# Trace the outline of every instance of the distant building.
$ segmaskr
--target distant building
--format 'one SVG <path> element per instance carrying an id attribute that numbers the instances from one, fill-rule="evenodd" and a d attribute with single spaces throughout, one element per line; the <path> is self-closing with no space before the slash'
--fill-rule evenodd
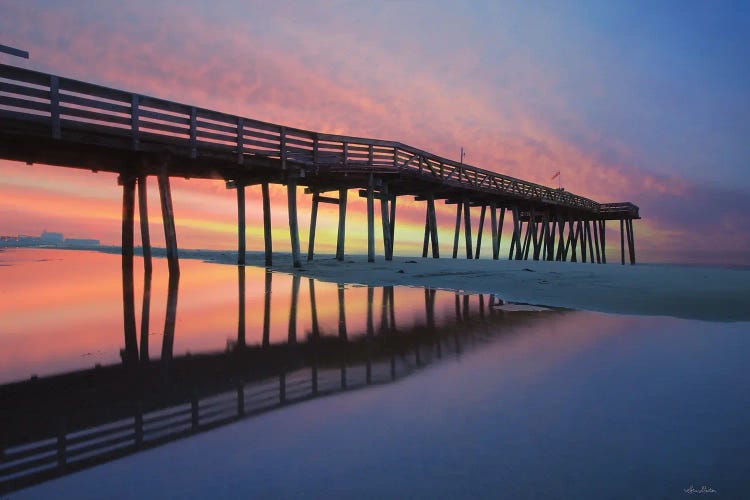
<path id="1" fill-rule="evenodd" d="M 69 238 L 64 239 L 64 245 L 68 247 L 100 247 L 100 240 L 96 239 Z"/>
<path id="2" fill-rule="evenodd" d="M 40 239 L 41 238 L 27 235 L 18 235 L 18 246 L 22 247 L 37 246 L 40 244 Z"/>
<path id="3" fill-rule="evenodd" d="M 64 241 L 63 234 L 54 232 L 49 232 L 45 230 L 42 234 L 39 239 L 41 245 L 50 246 L 62 246 Z"/>

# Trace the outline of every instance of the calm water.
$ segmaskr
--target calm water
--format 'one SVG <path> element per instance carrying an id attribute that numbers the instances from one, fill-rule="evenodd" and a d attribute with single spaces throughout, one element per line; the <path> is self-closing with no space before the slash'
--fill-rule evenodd
<path id="1" fill-rule="evenodd" d="M 750 457 L 750 377 L 746 368 L 750 345 L 750 325 L 563 311 L 507 313 L 491 307 L 491 297 L 409 288 L 370 288 L 323 283 L 250 267 L 242 273 L 235 267 L 183 260 L 179 284 L 168 284 L 165 262 L 155 260 L 146 332 L 141 332 L 144 276 L 135 276 L 136 329 L 128 338 L 123 329 L 122 279 L 118 255 L 52 250 L 14 250 L 0 253 L 0 443 L 5 449 L 0 476 L 5 492 L 35 482 L 11 497 L 253 497 L 280 496 L 343 497 L 674 498 L 690 496 L 684 489 L 707 487 L 726 499 L 750 496 L 747 462 Z"/>

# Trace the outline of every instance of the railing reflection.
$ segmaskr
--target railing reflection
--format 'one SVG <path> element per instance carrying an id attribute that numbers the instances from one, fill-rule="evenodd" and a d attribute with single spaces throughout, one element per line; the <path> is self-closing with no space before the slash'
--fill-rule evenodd
<path id="1" fill-rule="evenodd" d="M 477 339 L 503 331 L 500 325 L 534 320 L 539 314 L 506 314 L 494 308 L 494 298 L 490 296 L 488 308 L 482 295 L 455 294 L 455 318 L 436 315 L 436 297 L 450 292 L 424 289 L 424 318 L 411 326 L 396 327 L 396 291 L 392 286 L 380 288 L 380 327 L 375 329 L 375 287 L 366 287 L 366 313 L 363 327 L 347 328 L 344 284 L 337 285 L 338 325 L 332 333 L 321 328 L 315 280 L 308 279 L 310 314 L 305 338 L 298 337 L 298 317 L 302 277 L 292 276 L 287 342 L 270 342 L 270 325 L 273 273 L 265 271 L 262 285 L 264 290 L 261 344 L 248 345 L 246 333 L 246 269 L 240 266 L 238 270 L 239 301 L 236 342 L 224 352 L 174 356 L 174 349 L 179 275 L 170 276 L 160 361 L 148 359 L 148 319 L 141 321 L 140 363 L 133 363 L 135 328 L 125 328 L 124 363 L 0 386 L 0 491 L 5 492 L 71 472 L 284 406 L 322 396 L 397 380 L 449 354 L 459 356 L 466 347 L 482 344 Z M 144 281 L 143 314 L 149 311 L 151 281 L 148 275 Z M 132 305 L 125 300 L 126 314 Z"/>

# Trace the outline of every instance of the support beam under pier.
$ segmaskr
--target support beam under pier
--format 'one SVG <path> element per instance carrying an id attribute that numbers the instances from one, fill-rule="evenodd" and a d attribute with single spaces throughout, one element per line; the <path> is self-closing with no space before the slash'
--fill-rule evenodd
<path id="1" fill-rule="evenodd" d="M 297 200 L 296 196 L 297 180 L 296 176 L 290 176 L 287 181 L 288 213 L 290 233 L 290 239 L 292 254 L 293 267 L 297 268 L 301 267 L 299 233 L 297 211 Z"/>
<path id="2" fill-rule="evenodd" d="M 180 274 L 175 224 L 170 185 L 169 177 L 164 169 L 158 176 L 158 182 L 164 229 L 168 264 L 170 275 L 176 275 Z"/>

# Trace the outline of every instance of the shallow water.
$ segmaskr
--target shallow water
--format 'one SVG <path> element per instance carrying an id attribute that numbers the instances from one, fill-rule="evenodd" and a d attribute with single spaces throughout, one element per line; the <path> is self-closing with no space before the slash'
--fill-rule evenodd
<path id="1" fill-rule="evenodd" d="M 241 328 L 241 275 L 236 267 L 182 260 L 173 337 L 164 338 L 169 290 L 164 262 L 156 260 L 151 290 L 148 363 L 126 363 L 120 261 L 114 255 L 56 250 L 17 250 L 0 253 L 0 312 L 0 389 L 3 417 L 16 432 L 5 431 L 6 452 L 19 453 L 24 442 L 48 442 L 57 450 L 59 430 L 47 420 L 65 421 L 70 460 L 62 466 L 55 456 L 49 461 L 50 475 L 75 470 L 76 446 L 104 449 L 96 440 L 71 445 L 77 437 L 110 422 L 123 422 L 129 433 L 115 448 L 121 458 L 94 456 L 79 472 L 33 486 L 12 496 L 33 497 L 253 496 L 362 496 L 596 498 L 659 498 L 684 496 L 684 489 L 706 487 L 725 497 L 743 497 L 750 488 L 745 465 L 750 455 L 750 377 L 745 365 L 750 351 L 749 323 L 718 323 L 569 311 L 501 312 L 491 306 L 491 298 L 409 288 L 384 289 L 322 283 L 256 268 L 245 269 L 245 328 Z M 43 419 L 23 418 L 18 409 L 39 411 L 40 401 L 26 402 L 9 387 L 30 392 L 76 386 L 93 388 L 89 408 L 65 406 L 74 396 L 58 397 Z M 161 410 L 187 408 L 183 428 L 159 416 Z M 150 421 L 166 422 L 167 434 L 148 442 Z M 140 328 L 143 280 L 136 275 L 136 319 Z M 193 429 L 190 408 L 195 399 L 199 426 Z M 47 376 L 71 372 L 88 380 Z M 212 424 L 208 416 L 216 407 L 221 419 Z M 142 420 L 140 444 L 136 446 L 138 417 Z M 132 395 L 132 384 L 151 388 Z M 22 483 L 16 479 L 5 483 L 11 490 Z"/>

